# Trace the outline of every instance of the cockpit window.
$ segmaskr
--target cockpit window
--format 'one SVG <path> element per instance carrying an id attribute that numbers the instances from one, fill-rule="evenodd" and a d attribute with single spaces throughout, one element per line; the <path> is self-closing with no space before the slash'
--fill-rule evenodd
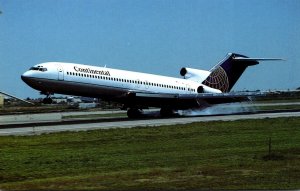
<path id="1" fill-rule="evenodd" d="M 39 68 L 35 67 L 31 67 L 30 70 L 39 70 Z"/>
<path id="2" fill-rule="evenodd" d="M 42 71 L 43 72 L 47 71 L 47 68 L 45 68 L 42 66 L 38 66 L 36 67 L 31 67 L 30 70 Z"/>

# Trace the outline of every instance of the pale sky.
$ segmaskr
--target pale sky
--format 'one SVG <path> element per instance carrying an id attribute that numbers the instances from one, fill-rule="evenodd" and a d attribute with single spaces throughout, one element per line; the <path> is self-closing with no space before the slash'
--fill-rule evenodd
<path id="1" fill-rule="evenodd" d="M 0 90 L 10 93 L 23 98 L 39 96 L 39 92 L 30 88 L 21 80 L 20 75 L 34 65 L 42 62 L 55 61 L 70 62 L 108 67 L 178 77 L 181 67 L 188 67 L 208 70 L 220 61 L 229 52 L 239 53 L 251 57 L 275 57 L 286 58 L 286 62 L 264 62 L 259 65 L 248 68 L 244 74 L 233 88 L 235 90 L 273 90 L 294 89 L 300 87 L 300 0 L 206 0 L 179 0 L 45 0 L 0 0 L 0 52 Z"/>

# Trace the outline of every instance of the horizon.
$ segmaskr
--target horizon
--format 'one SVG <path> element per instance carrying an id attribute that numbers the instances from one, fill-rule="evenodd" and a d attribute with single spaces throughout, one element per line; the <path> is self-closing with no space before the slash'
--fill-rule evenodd
<path id="1" fill-rule="evenodd" d="M 157 1 L 120 0 L 106 1 L 80 1 L 39 0 L 19 1 L 0 1 L 0 36 L 1 42 L 0 49 L 0 90 L 13 95 L 23 98 L 40 96 L 39 92 L 29 87 L 19 77 L 32 66 L 43 62 L 54 61 L 69 62 L 113 68 L 168 76 L 181 78 L 179 72 L 182 67 L 209 70 L 225 57 L 227 53 L 232 52 L 241 54 L 251 57 L 283 57 L 286 61 L 262 62 L 258 65 L 248 68 L 233 88 L 234 91 L 253 90 L 281 90 L 296 89 L 300 87 L 300 78 L 298 74 L 300 70 L 299 58 L 300 42 L 300 1 L 295 0 L 285 1 L 272 0 L 268 1 L 244 1 L 232 0 L 220 1 L 216 0 L 184 1 L 175 0 Z"/>

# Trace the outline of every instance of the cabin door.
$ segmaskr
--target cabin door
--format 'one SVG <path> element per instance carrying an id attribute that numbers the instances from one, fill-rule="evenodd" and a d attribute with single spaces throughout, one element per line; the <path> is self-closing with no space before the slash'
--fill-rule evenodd
<path id="1" fill-rule="evenodd" d="M 64 76 L 63 67 L 59 65 L 58 66 L 58 80 L 64 80 Z"/>

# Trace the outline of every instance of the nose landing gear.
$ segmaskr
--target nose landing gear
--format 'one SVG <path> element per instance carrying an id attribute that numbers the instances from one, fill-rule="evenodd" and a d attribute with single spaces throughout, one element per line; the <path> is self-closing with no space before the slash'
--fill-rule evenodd
<path id="1" fill-rule="evenodd" d="M 43 99 L 43 104 L 52 104 L 53 101 L 51 97 L 47 97 Z"/>
<path id="2" fill-rule="evenodd" d="M 40 93 L 46 95 L 46 99 L 45 97 L 42 102 L 44 104 L 52 104 L 53 102 L 52 98 L 50 97 L 51 95 L 52 94 L 48 92 L 46 93 L 42 92 Z"/>

